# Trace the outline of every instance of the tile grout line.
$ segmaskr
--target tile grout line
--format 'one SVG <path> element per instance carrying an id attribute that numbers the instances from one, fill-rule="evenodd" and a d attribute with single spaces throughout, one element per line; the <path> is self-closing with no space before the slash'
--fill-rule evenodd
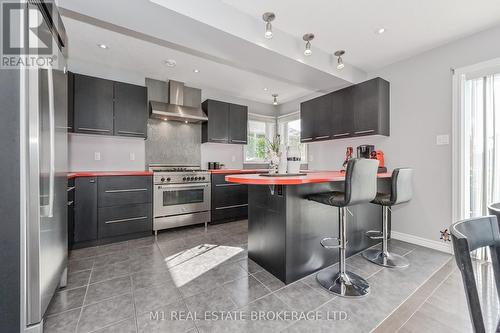
<path id="1" fill-rule="evenodd" d="M 75 331 L 73 332 L 77 333 L 81 318 L 83 313 L 85 301 L 86 299 L 89 287 L 89 284 L 87 284 L 86 289 L 79 316 L 77 322 L 76 326 L 75 327 Z M 94 268 L 94 265 L 95 259 L 92 264 L 91 273 L 89 277 L 89 281 L 90 281 L 90 277 Z"/>
<path id="2" fill-rule="evenodd" d="M 134 312 L 133 314 L 136 331 L 137 333 L 139 332 L 138 323 L 137 309 L 135 297 L 135 291 L 134 284 L 133 280 L 132 275 L 129 275 L 131 286 L 131 294 L 133 306 L 133 310 Z"/>

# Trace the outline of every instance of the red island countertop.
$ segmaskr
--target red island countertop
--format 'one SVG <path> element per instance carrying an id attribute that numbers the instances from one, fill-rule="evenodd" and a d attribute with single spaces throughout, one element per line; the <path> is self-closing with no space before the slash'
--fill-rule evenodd
<path id="1" fill-rule="evenodd" d="M 345 177 L 345 174 L 338 171 L 320 171 L 316 172 L 309 172 L 305 175 L 301 176 L 273 177 L 267 177 L 256 174 L 229 175 L 225 177 L 226 181 L 236 183 L 254 185 L 296 185 L 312 183 L 334 182 L 339 181 L 344 181 Z M 380 173 L 377 178 L 390 178 L 392 174 L 390 173 Z"/>
<path id="2" fill-rule="evenodd" d="M 216 169 L 212 170 L 207 170 L 212 174 L 229 174 L 227 173 L 236 174 L 248 174 L 263 173 L 268 172 L 268 169 Z"/>
<path id="3" fill-rule="evenodd" d="M 153 173 L 150 171 L 82 171 L 80 172 L 74 172 L 68 173 L 68 179 L 70 179 L 78 177 L 91 177 L 114 176 L 151 176 Z"/>

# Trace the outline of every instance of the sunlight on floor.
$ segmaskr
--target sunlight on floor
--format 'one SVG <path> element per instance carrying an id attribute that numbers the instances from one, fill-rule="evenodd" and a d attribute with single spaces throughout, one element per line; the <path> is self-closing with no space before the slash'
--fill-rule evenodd
<path id="1" fill-rule="evenodd" d="M 179 252 L 166 258 L 167 265 L 171 270 L 171 275 L 177 287 L 180 287 L 201 276 L 208 273 L 228 260 L 245 251 L 243 248 L 239 247 L 208 244 L 201 244 L 190 249 Z"/>

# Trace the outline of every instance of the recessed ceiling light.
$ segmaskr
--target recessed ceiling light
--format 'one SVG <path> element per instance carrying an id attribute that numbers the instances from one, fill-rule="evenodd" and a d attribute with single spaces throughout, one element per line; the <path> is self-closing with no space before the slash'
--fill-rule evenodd
<path id="1" fill-rule="evenodd" d="M 162 119 L 165 121 L 168 121 L 168 119 L 166 118 Z"/>
<path id="2" fill-rule="evenodd" d="M 382 27 L 376 30 L 377 35 L 378 34 L 382 34 L 387 30 L 383 27 Z"/>
<path id="3" fill-rule="evenodd" d="M 186 119 L 185 124 L 188 124 L 188 121 Z"/>
<path id="4" fill-rule="evenodd" d="M 176 61 L 173 59 L 168 59 L 164 61 L 164 64 L 168 67 L 175 67 L 176 65 Z"/>
<path id="5" fill-rule="evenodd" d="M 194 73 L 198 73 L 201 71 L 198 69 L 194 69 L 193 71 Z"/>
<path id="6" fill-rule="evenodd" d="M 264 91 L 268 91 L 268 88 L 263 88 Z"/>
<path id="7" fill-rule="evenodd" d="M 109 49 L 109 47 L 107 45 L 99 43 L 100 44 L 97 44 L 98 47 L 102 49 Z"/>

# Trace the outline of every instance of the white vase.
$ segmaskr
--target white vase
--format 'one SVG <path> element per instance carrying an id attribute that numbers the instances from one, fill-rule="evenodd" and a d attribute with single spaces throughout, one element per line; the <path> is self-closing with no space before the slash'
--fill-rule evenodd
<path id="1" fill-rule="evenodd" d="M 286 174 L 287 172 L 287 157 L 286 146 L 282 145 L 280 148 L 279 158 L 278 173 L 281 174 Z"/>

